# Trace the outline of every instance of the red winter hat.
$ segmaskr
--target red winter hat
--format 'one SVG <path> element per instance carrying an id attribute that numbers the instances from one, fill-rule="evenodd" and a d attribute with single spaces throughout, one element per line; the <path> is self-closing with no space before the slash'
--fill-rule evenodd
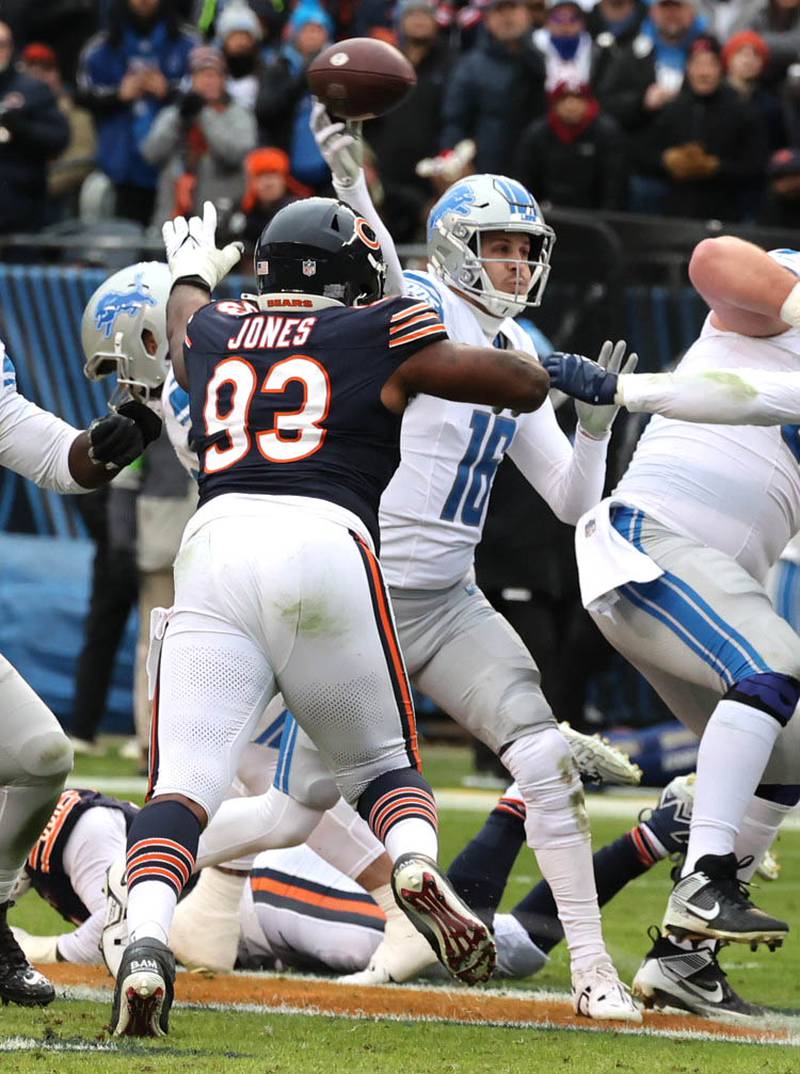
<path id="1" fill-rule="evenodd" d="M 26 46 L 21 55 L 22 61 L 27 64 L 35 64 L 53 67 L 57 66 L 57 57 L 55 51 L 49 46 L 40 42 L 32 42 Z"/>
<path id="2" fill-rule="evenodd" d="M 769 48 L 764 38 L 753 30 L 743 30 L 731 36 L 722 49 L 722 57 L 726 70 L 732 56 L 741 49 L 748 46 L 754 49 L 762 59 L 762 63 L 766 64 L 769 58 Z"/>
<path id="3" fill-rule="evenodd" d="M 581 97 L 585 99 L 594 99 L 594 92 L 589 84 L 576 81 L 565 80 L 558 82 L 548 95 L 548 103 L 553 104 L 567 96 L 574 96 Z"/>

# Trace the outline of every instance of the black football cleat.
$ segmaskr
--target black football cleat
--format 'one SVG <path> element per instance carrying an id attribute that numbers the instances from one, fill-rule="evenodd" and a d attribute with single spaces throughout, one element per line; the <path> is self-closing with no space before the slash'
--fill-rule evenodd
<path id="1" fill-rule="evenodd" d="M 781 945 L 789 930 L 788 923 L 768 915 L 753 904 L 749 897 L 747 885 L 737 879 L 737 861 L 734 854 L 722 855 L 705 855 L 698 859 L 692 872 L 677 882 L 670 896 L 663 924 L 663 929 L 679 938 L 710 938 L 754 945 L 764 943 L 773 948 Z"/>
<path id="2" fill-rule="evenodd" d="M 744 1020 L 764 1015 L 766 1009 L 741 998 L 730 985 L 724 972 L 718 962 L 716 951 L 706 946 L 690 951 L 677 946 L 654 927 L 648 932 L 653 944 L 634 977 L 632 989 L 634 996 L 642 1001 L 646 1008 L 671 1008 L 687 1011 L 705 1017 L 724 1017 Z"/>
<path id="3" fill-rule="evenodd" d="M 168 1031 L 169 1014 L 174 996 L 175 958 L 170 949 L 159 940 L 147 937 L 129 944 L 124 951 L 117 975 L 110 1028 L 113 1035 L 141 1037 L 165 1036 Z"/>
<path id="4" fill-rule="evenodd" d="M 46 1006 L 55 999 L 55 990 L 51 982 L 30 964 L 14 936 L 7 922 L 7 912 L 12 902 L 0 903 L 0 1000 L 3 1006 L 12 1003 L 23 1006 Z"/>

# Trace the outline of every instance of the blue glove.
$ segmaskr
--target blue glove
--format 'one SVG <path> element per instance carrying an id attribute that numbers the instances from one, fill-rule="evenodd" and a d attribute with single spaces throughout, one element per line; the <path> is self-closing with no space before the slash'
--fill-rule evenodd
<path id="1" fill-rule="evenodd" d="M 578 400 L 595 406 L 614 404 L 618 375 L 613 372 L 608 372 L 595 361 L 577 354 L 554 352 L 541 361 L 550 376 L 551 386 Z"/>

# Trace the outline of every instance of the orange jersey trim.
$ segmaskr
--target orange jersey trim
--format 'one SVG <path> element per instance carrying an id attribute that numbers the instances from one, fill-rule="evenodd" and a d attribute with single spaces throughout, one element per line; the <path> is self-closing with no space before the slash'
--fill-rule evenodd
<path id="1" fill-rule="evenodd" d="M 342 896 L 327 896 L 295 885 L 279 882 L 267 877 L 255 877 L 250 878 L 253 891 L 263 891 L 284 897 L 288 897 L 306 904 L 343 912 L 355 913 L 381 921 L 385 921 L 385 916 L 377 904 L 364 902 Z"/>

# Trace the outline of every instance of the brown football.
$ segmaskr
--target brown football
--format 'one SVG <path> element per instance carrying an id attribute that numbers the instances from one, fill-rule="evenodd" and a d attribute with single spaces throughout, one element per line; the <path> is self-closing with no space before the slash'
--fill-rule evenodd
<path id="1" fill-rule="evenodd" d="M 413 66 L 399 50 L 386 42 L 371 38 L 362 37 L 349 39 L 331 45 L 317 56 L 309 67 L 307 74 L 310 89 L 325 105 L 328 111 L 337 117 L 355 120 L 367 119 L 382 115 L 399 105 L 416 85 L 416 76 Z"/>

